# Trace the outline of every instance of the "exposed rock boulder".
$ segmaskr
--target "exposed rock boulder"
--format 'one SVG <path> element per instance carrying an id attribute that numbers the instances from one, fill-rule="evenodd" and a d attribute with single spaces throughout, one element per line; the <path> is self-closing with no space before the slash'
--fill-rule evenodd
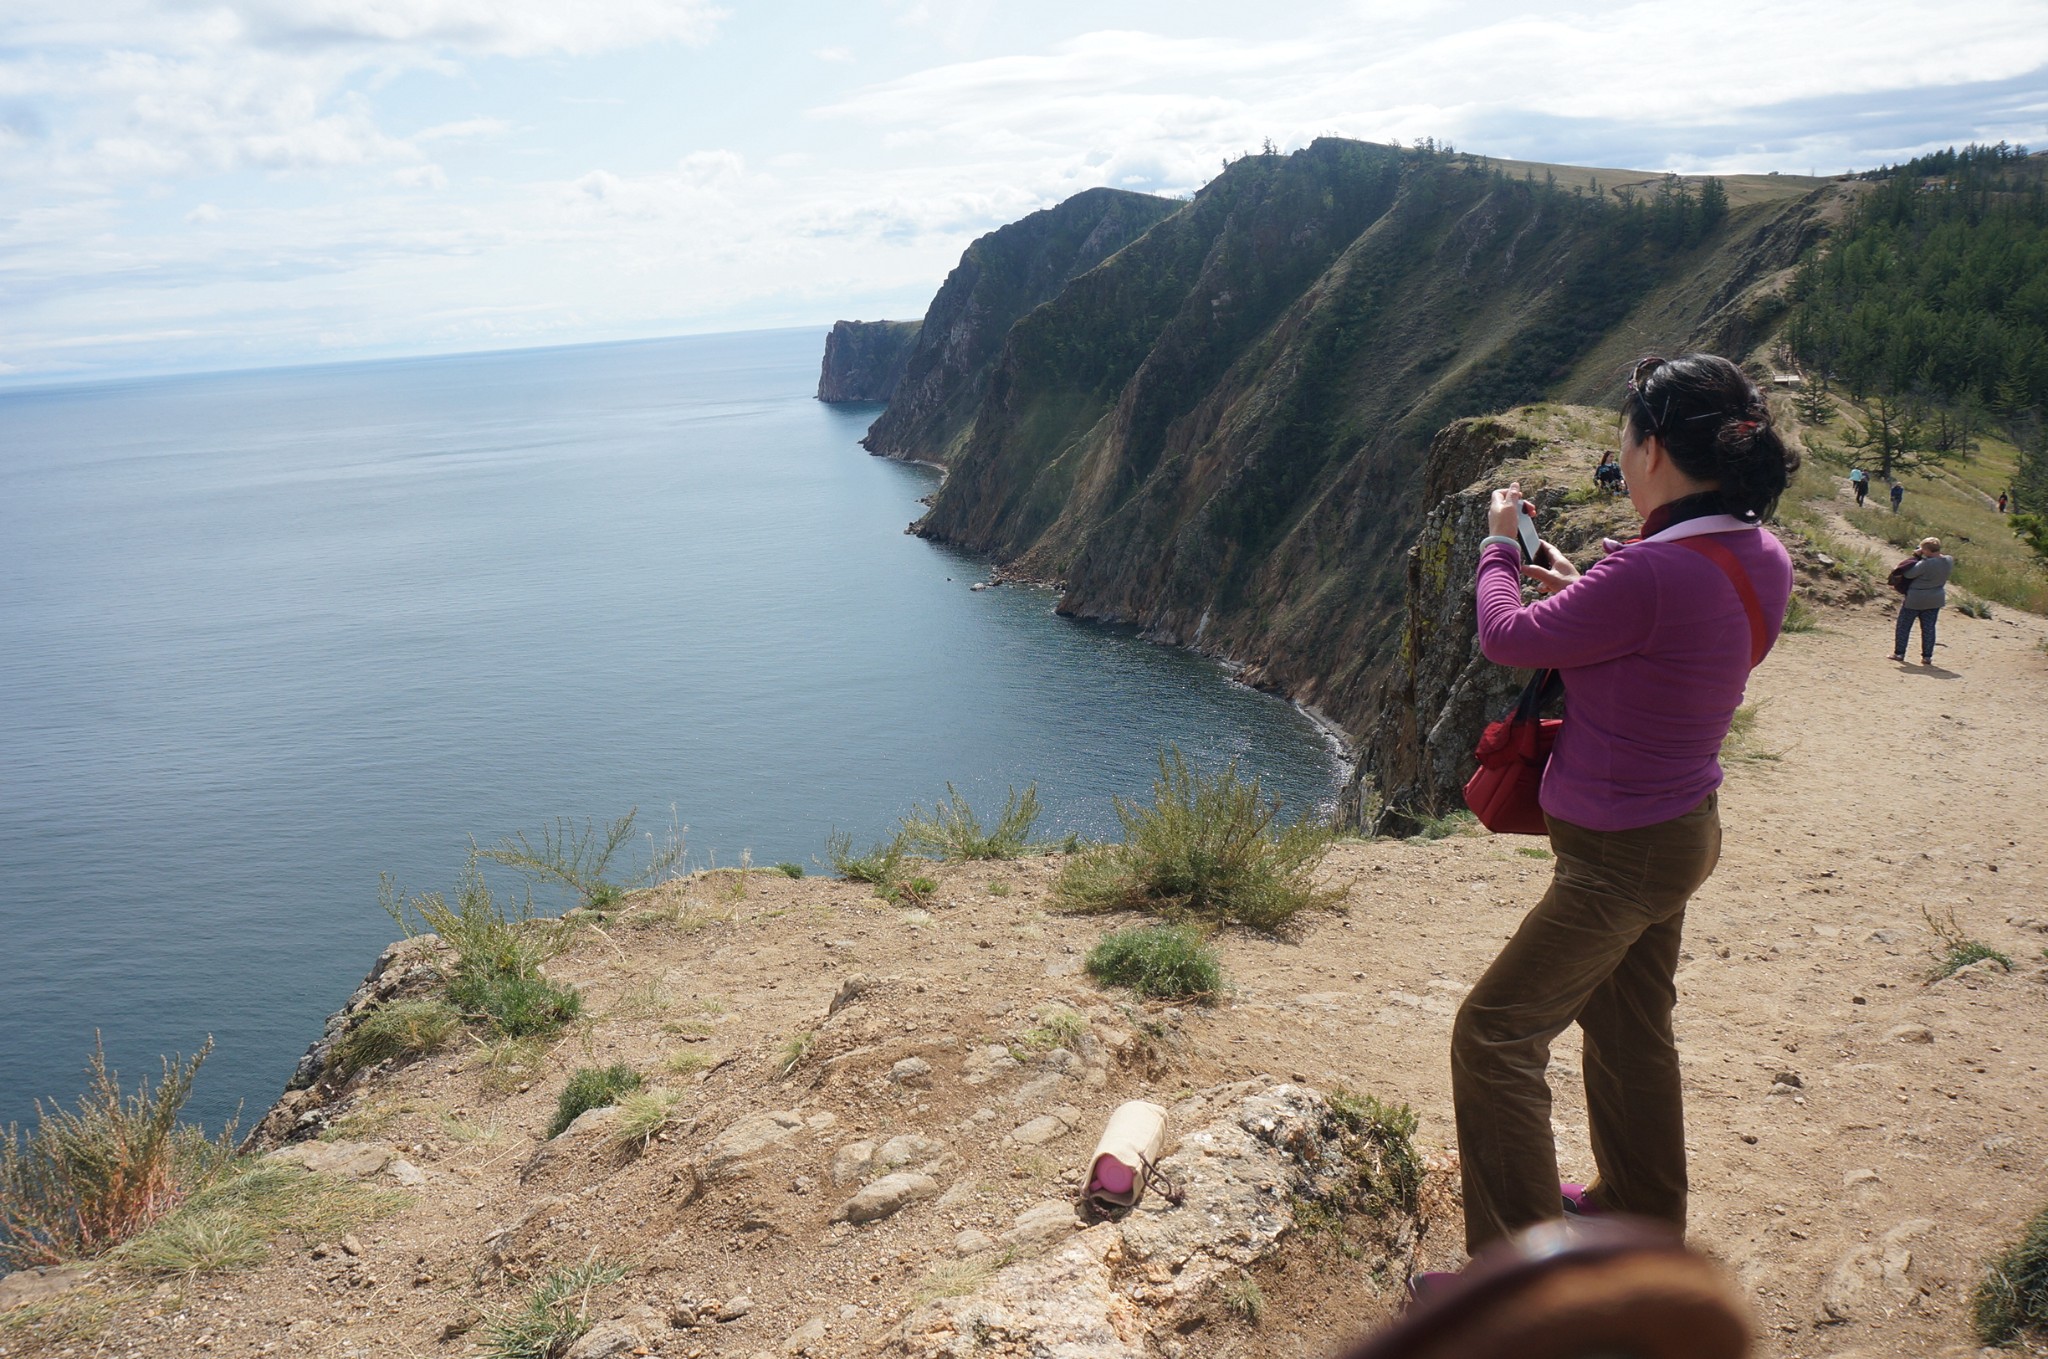
<path id="1" fill-rule="evenodd" d="M 1020 1242 L 1025 1235 L 1053 1250 L 1004 1267 L 972 1294 L 933 1302 L 909 1314 L 890 1341 L 894 1352 L 922 1359 L 960 1359 L 994 1352 L 1129 1359 L 1161 1353 L 1189 1312 L 1219 1285 L 1272 1254 L 1295 1227 L 1295 1202 L 1341 1200 L 1355 1182 L 1357 1167 L 1344 1123 L 1317 1091 L 1264 1079 L 1207 1090 L 1174 1107 L 1169 1126 L 1188 1129 L 1160 1166 L 1186 1193 L 1179 1207 L 1153 1192 L 1129 1218 L 1074 1232 L 1070 1205 L 1044 1204 L 1022 1215 L 1005 1238 Z"/>
<path id="2" fill-rule="evenodd" d="M 845 1203 L 834 1216 L 834 1220 L 858 1224 L 875 1221 L 891 1216 L 912 1204 L 938 1196 L 939 1184 L 929 1176 L 911 1172 L 900 1172 L 882 1177 L 864 1188 Z"/>

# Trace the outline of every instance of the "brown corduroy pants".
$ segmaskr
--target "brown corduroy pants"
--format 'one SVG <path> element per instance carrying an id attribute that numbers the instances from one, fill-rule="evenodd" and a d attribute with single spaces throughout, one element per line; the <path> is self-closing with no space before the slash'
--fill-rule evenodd
<path id="1" fill-rule="evenodd" d="M 1697 808 L 1672 820 L 1633 830 L 1603 833 L 1548 818 L 1555 868 L 1551 886 L 1465 1000 L 1456 1019 L 1452 1043 L 1452 1084 L 1461 1161 L 1468 1251 L 1562 1212 L 1546 1070 L 1552 1040 L 1575 1020 L 1584 1034 L 1584 1078 L 1597 1179 L 1592 1196 L 1599 1207 L 1685 1226 L 1687 1188 L 1680 1070 L 1672 1023 L 1684 907 L 1718 862 L 1721 843 L 1717 795 L 1710 794 Z"/>

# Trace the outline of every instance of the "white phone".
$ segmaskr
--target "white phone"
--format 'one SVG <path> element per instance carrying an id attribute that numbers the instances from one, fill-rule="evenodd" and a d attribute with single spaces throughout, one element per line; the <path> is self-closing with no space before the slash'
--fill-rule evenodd
<path id="1" fill-rule="evenodd" d="M 1541 540 L 1534 522 L 1533 511 L 1527 501 L 1519 502 L 1518 533 L 1525 562 L 1538 563 L 1541 556 Z"/>

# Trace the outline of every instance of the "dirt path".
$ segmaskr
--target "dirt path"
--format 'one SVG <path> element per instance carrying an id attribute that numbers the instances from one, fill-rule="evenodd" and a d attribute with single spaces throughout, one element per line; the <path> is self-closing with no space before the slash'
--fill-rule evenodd
<path id="1" fill-rule="evenodd" d="M 1286 942 L 1233 933 L 1219 940 L 1235 995 L 1216 1009 L 1133 1013 L 1080 975 L 1081 956 L 1115 921 L 1050 913 L 1055 858 L 943 869 L 926 910 L 899 911 L 857 884 L 765 874 L 679 883 L 666 919 L 614 921 L 550 967 L 584 989 L 592 1018 L 530 1072 L 496 1080 L 475 1047 L 412 1063 L 358 1092 L 336 1131 L 404 1156 L 413 1205 L 336 1244 L 284 1241 L 260 1268 L 131 1292 L 86 1327 L 0 1331 L 0 1354 L 438 1356 L 466 1353 L 481 1314 L 519 1304 L 518 1262 L 620 1258 L 633 1272 L 605 1298 L 669 1356 L 870 1353 L 980 1234 L 1071 1191 L 1085 1136 L 1120 1099 L 1161 1098 L 1260 1072 L 1412 1103 L 1422 1144 L 1443 1163 L 1452 1141 L 1446 1046 L 1456 1003 L 1545 885 L 1548 852 L 1528 839 L 1471 835 L 1430 842 L 1344 843 L 1326 861 L 1349 906 Z M 1764 1356 L 1917 1359 L 1974 1354 L 1966 1308 L 1982 1262 L 2042 1206 L 2048 1175 L 2048 835 L 2045 623 L 2000 608 L 1991 621 L 1946 616 L 1937 667 L 1891 665 L 1888 607 L 1826 612 L 1820 630 L 1787 636 L 1754 678 L 1756 756 L 1732 762 L 1724 796 L 1726 855 L 1691 909 L 1679 985 L 1697 1243 L 1727 1264 L 1755 1305 Z M 1397 1305 L 1400 1266 L 1306 1245 L 1262 1271 L 1263 1321 L 1218 1316 L 1176 1344 L 1179 1355 L 1325 1355 Z M 539 1140 L 570 1069 L 618 1061 L 680 1091 L 675 1133 L 624 1165 Z M 831 1221 L 850 1145 L 903 1136 L 924 1140 L 948 1189 L 942 1199 L 858 1231 Z M 688 1168 L 713 1136 L 770 1109 L 785 1123 L 760 1170 L 697 1192 Z M 1927 985 L 1932 940 L 1923 907 L 2015 958 L 2016 968 Z M 1563 1170 L 1591 1177 L 1575 1037 L 1566 1035 L 1553 1069 Z M 1051 1067 L 1050 1006 L 1069 1006 L 1107 1047 L 1155 1031 L 1110 1065 Z M 1074 1134 L 1030 1146 L 1002 1130 L 1069 1101 Z M 1423 1236 L 1422 1261 L 1450 1259 L 1462 1227 L 1447 1205 Z M 737 1298 L 729 1320 L 671 1328 L 679 1308 Z M 872 979 L 857 1003 L 826 1021 L 827 1003 L 854 972 Z M 930 1071 L 906 1086 L 897 1064 L 915 1055 Z M 810 1033 L 792 1068 L 790 1037 Z"/>

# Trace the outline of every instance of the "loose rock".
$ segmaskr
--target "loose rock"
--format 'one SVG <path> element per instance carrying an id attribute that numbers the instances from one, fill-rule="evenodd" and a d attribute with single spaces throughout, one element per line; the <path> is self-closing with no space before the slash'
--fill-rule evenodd
<path id="1" fill-rule="evenodd" d="M 935 1180 L 923 1174 L 902 1172 L 886 1176 L 867 1186 L 841 1206 L 833 1220 L 858 1224 L 879 1220 L 891 1216 L 913 1203 L 937 1196 L 939 1189 Z"/>

